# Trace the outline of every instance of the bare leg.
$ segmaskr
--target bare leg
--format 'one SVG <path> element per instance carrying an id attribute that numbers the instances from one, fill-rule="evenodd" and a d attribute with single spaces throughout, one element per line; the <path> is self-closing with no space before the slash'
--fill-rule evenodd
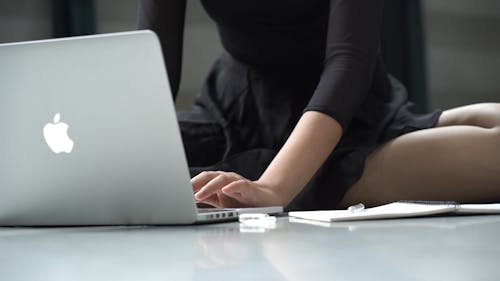
<path id="1" fill-rule="evenodd" d="M 460 202 L 485 202 L 500 201 L 500 103 L 486 103 L 461 107 L 443 112 L 436 127 L 407 134 L 399 137 L 383 145 L 368 157 L 363 175 L 360 180 L 351 187 L 339 205 L 342 208 L 361 202 L 368 206 L 378 205 L 400 200 L 452 200 Z"/>

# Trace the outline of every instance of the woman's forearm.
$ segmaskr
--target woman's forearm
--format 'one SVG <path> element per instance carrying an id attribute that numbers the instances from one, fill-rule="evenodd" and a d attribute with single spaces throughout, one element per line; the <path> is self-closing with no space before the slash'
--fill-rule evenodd
<path id="1" fill-rule="evenodd" d="M 303 114 L 285 144 L 257 182 L 274 189 L 279 194 L 282 200 L 281 205 L 286 205 L 300 192 L 313 176 L 333 150 L 342 136 L 342 129 L 339 123 L 327 115 L 318 112 L 310 111 Z"/>

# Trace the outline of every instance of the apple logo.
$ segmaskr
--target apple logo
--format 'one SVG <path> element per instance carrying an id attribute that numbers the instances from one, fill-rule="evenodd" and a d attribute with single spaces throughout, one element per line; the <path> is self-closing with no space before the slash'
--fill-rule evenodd
<path id="1" fill-rule="evenodd" d="M 74 143 L 69 137 L 67 133 L 69 126 L 65 123 L 60 121 L 60 113 L 56 113 L 53 119 L 53 123 L 48 123 L 44 126 L 43 131 L 44 138 L 46 142 L 50 148 L 54 153 L 58 154 L 62 152 L 69 153 L 73 150 Z"/>

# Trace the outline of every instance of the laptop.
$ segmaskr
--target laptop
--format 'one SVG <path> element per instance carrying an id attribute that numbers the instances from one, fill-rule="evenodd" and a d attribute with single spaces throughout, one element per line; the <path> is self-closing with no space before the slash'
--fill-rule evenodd
<path id="1" fill-rule="evenodd" d="M 284 211 L 282 207 L 214 210 L 199 212 L 195 203 L 187 164 L 170 89 L 158 39 L 152 31 L 130 32 L 6 44 L 0 45 L 0 225 L 27 225 L 31 226 L 78 225 L 189 224 L 234 219 L 241 213 L 276 213 Z"/>

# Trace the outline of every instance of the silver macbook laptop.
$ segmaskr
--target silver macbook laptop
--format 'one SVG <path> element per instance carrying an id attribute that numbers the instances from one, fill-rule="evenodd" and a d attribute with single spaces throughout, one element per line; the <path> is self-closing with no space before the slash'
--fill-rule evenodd
<path id="1" fill-rule="evenodd" d="M 193 194 L 185 155 L 159 43 L 154 33 L 147 31 L 132 32 L 8 44 L 0 45 L 0 225 L 104 225 L 127 224 L 190 224 L 202 221 L 225 220 L 235 218 L 242 212 L 282 212 L 282 207 L 222 210 L 202 213 L 197 210 Z"/>

